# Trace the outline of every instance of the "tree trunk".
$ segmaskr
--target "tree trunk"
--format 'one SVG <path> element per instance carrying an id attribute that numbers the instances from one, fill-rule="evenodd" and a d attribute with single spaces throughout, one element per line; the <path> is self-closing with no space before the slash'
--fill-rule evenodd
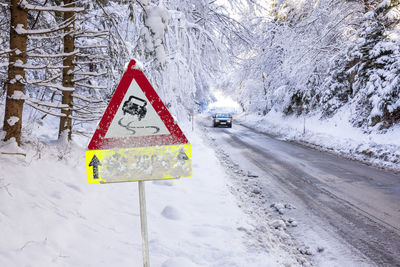
<path id="1" fill-rule="evenodd" d="M 62 99 L 62 103 L 67 105 L 70 107 L 67 109 L 63 109 L 61 112 L 66 115 L 60 119 L 59 138 L 65 130 L 67 133 L 68 140 L 72 140 L 72 118 L 71 118 L 73 106 L 73 101 L 72 90 L 70 91 L 63 91 Z M 75 56 L 71 55 L 64 58 L 63 62 L 63 66 L 68 67 L 63 69 L 63 73 L 62 86 L 67 87 L 74 88 L 74 81 L 73 83 L 74 75 L 73 73 L 74 69 L 73 63 Z M 64 53 L 69 53 L 73 52 L 75 48 L 74 27 L 75 23 L 72 23 L 69 27 L 64 30 L 66 34 L 63 39 L 64 49 Z M 75 14 L 74 12 L 64 12 L 64 21 L 73 18 Z M 70 7 L 75 7 L 73 0 L 64 0 L 64 4 Z"/>
<path id="2" fill-rule="evenodd" d="M 18 25 L 22 25 L 23 29 L 27 29 L 27 10 L 22 9 L 19 5 L 20 0 L 12 0 L 10 8 L 11 12 L 10 35 L 10 49 L 13 51 L 9 57 L 9 61 L 7 87 L 7 93 L 3 128 L 6 133 L 4 140 L 8 140 L 14 137 L 19 146 L 21 141 L 22 117 L 24 100 L 20 98 L 23 95 L 24 91 L 25 69 L 21 66 L 15 66 L 15 63 L 19 63 L 18 65 L 26 64 L 27 35 L 17 33 L 15 29 L 16 29 Z"/>

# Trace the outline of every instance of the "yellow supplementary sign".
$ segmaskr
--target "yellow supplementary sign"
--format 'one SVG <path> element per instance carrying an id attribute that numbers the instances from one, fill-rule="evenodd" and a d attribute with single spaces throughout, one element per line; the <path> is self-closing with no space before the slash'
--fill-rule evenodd
<path id="1" fill-rule="evenodd" d="M 189 144 L 158 146 L 96 150 L 86 150 L 86 159 L 87 179 L 89 183 L 111 183 L 150 180 L 171 179 L 175 178 L 188 177 L 192 176 L 191 145 Z"/>

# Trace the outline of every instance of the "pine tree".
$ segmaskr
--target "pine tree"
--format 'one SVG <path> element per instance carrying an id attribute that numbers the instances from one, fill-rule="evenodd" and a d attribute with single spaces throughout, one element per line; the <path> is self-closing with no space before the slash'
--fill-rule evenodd
<path id="1" fill-rule="evenodd" d="M 73 52 L 75 51 L 75 41 L 74 34 L 75 26 L 74 28 L 75 23 L 74 22 L 64 29 L 63 45 L 64 49 L 64 54 L 66 55 L 63 60 L 63 66 L 65 66 L 62 71 L 62 85 L 65 89 L 70 88 L 70 90 L 62 90 L 62 104 L 68 105 L 68 108 L 62 109 L 61 113 L 65 115 L 60 118 L 59 137 L 67 130 L 67 134 L 68 140 L 72 139 L 72 117 L 73 104 L 74 78 L 74 62 L 75 56 Z M 63 13 L 63 17 L 64 21 L 74 20 L 75 12 L 73 11 L 68 11 Z M 75 3 L 71 0 L 64 0 L 64 5 L 72 8 L 75 7 Z"/>
<path id="2" fill-rule="evenodd" d="M 324 91 L 321 101 L 325 115 L 331 115 L 344 105 L 350 101 L 355 103 L 353 115 L 351 120 L 355 126 L 362 127 L 372 127 L 379 124 L 379 129 L 387 128 L 400 121 L 400 104 L 399 100 L 400 88 L 400 62 L 399 57 L 400 53 L 399 44 L 390 38 L 390 29 L 391 25 L 395 25 L 400 21 L 395 17 L 390 17 L 390 12 L 399 5 L 398 1 L 390 1 L 384 0 L 371 11 L 366 14 L 366 18 L 359 32 L 359 38 L 355 44 L 348 48 L 347 52 L 339 55 L 332 65 L 331 74 L 324 83 Z"/>

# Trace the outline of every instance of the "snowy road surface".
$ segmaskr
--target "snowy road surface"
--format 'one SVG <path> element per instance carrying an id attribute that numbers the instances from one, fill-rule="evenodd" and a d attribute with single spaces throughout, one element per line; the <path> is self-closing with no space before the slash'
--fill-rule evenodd
<path id="1" fill-rule="evenodd" d="M 340 158 L 336 156 L 299 145 L 274 138 L 237 124 L 232 129 L 222 128 L 212 128 L 208 120 L 204 120 L 203 125 L 209 137 L 220 152 L 229 156 L 232 161 L 242 169 L 257 174 L 258 184 L 263 194 L 271 201 L 285 201 L 296 206 L 296 212 L 292 212 L 296 220 L 308 226 L 300 227 L 293 231 L 294 235 L 302 236 L 306 243 L 311 241 L 321 242 L 322 236 L 327 233 L 336 238 L 355 253 L 367 258 L 370 263 L 382 266 L 400 266 L 400 176 L 395 174 L 372 168 L 360 163 Z M 315 230 L 320 237 L 313 237 Z"/>

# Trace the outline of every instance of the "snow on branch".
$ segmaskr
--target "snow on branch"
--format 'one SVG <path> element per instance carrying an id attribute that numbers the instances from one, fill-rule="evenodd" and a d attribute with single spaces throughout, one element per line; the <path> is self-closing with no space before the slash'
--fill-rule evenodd
<path id="1" fill-rule="evenodd" d="M 170 17 L 168 10 L 163 7 L 159 6 L 146 5 L 146 15 L 144 19 L 144 27 L 141 31 L 141 35 L 144 39 L 145 45 L 147 52 L 155 52 L 155 57 L 162 67 L 166 62 L 165 53 L 165 49 L 163 43 L 164 38 L 167 31 Z"/>
<path id="2" fill-rule="evenodd" d="M 31 98 L 20 91 L 14 91 L 13 95 L 9 97 L 12 99 L 17 100 L 23 100 L 28 104 L 32 104 L 38 106 L 44 106 L 50 108 L 64 109 L 69 107 L 68 105 L 64 104 L 49 102 L 45 101 L 41 101 L 34 98 Z"/>
<path id="3" fill-rule="evenodd" d="M 74 94 L 76 93 L 72 94 L 73 97 L 81 100 L 86 102 L 93 103 L 101 103 L 104 101 L 97 99 L 90 99 L 82 95 L 78 94 Z"/>
<path id="4" fill-rule="evenodd" d="M 128 48 L 124 38 L 122 36 L 120 32 L 119 31 L 119 27 L 118 27 L 116 22 L 114 18 L 106 11 L 99 0 L 96 0 L 96 1 L 98 5 L 102 10 L 103 12 L 112 24 L 113 25 L 116 32 L 120 40 L 123 45 L 123 47 L 127 55 L 130 55 L 130 51 Z"/>
<path id="5" fill-rule="evenodd" d="M 80 46 L 78 45 L 74 47 L 77 47 L 75 48 L 82 49 L 90 49 L 94 48 L 99 49 L 104 48 L 108 48 L 108 46 L 104 45 L 94 45 Z"/>
<path id="6" fill-rule="evenodd" d="M 26 84 L 34 84 L 39 86 L 43 86 L 51 90 L 52 91 L 60 90 L 61 91 L 74 92 L 75 90 L 75 88 L 71 87 L 65 87 L 59 84 L 51 83 L 51 81 L 52 81 L 62 76 L 60 75 L 62 74 L 58 75 L 49 79 L 50 80 L 34 81 L 27 81 Z"/>
<path id="7" fill-rule="evenodd" d="M 55 27 L 47 29 L 31 30 L 27 30 L 23 28 L 23 24 L 18 24 L 15 28 L 16 33 L 20 35 L 32 35 L 47 34 L 60 31 L 65 29 L 75 22 L 75 18 L 71 18 L 58 25 Z"/>
<path id="8" fill-rule="evenodd" d="M 37 65 L 23 64 L 21 60 L 18 61 L 14 63 L 10 63 L 11 66 L 11 64 L 14 65 L 16 67 L 27 69 L 45 69 L 43 68 L 52 69 L 58 69 L 69 68 L 65 66 L 58 66 L 47 64 L 48 65 L 43 64 L 41 65 Z"/>
<path id="9" fill-rule="evenodd" d="M 92 108 L 87 105 L 84 106 L 80 106 L 80 108 L 78 109 L 73 109 L 74 113 L 75 114 L 79 116 L 81 118 L 85 117 L 89 118 L 93 118 L 95 116 L 99 116 L 100 119 L 102 115 L 104 113 L 100 111 L 103 110 L 107 107 L 104 104 L 101 108 L 100 105 L 97 110 L 96 110 Z M 74 107 L 77 106 L 75 103 Z"/>
<path id="10" fill-rule="evenodd" d="M 41 6 L 29 4 L 28 1 L 24 0 L 23 0 L 20 2 L 20 6 L 25 9 L 27 9 L 31 11 L 44 11 L 63 12 L 81 12 L 85 10 L 83 7 L 75 7 L 55 6 Z"/>
<path id="11" fill-rule="evenodd" d="M 90 108 L 88 104 L 84 104 L 74 103 L 74 105 L 72 109 L 71 110 L 77 114 L 84 114 L 88 115 L 89 113 L 93 113 L 91 108 Z"/>
<path id="12" fill-rule="evenodd" d="M 78 78 L 73 80 L 74 84 L 75 83 L 87 80 L 91 77 L 95 77 L 105 75 L 107 74 L 107 72 L 103 72 L 99 73 L 95 72 L 79 72 L 74 74 L 79 75 L 85 76 L 84 77 Z"/>
<path id="13" fill-rule="evenodd" d="M 71 87 L 65 87 L 59 84 L 50 83 L 40 82 L 39 83 L 35 83 L 38 85 L 50 88 L 54 88 L 59 90 L 62 91 L 74 92 L 75 90 L 75 88 Z"/>
<path id="14" fill-rule="evenodd" d="M 48 35 L 42 36 L 32 35 L 28 35 L 28 38 L 31 40 L 39 40 L 50 39 L 59 38 L 63 38 L 67 35 L 70 35 L 74 33 L 74 29 L 69 30 L 71 31 L 65 32 L 65 31 L 59 34 Z"/>
<path id="15" fill-rule="evenodd" d="M 100 32 L 92 31 L 83 31 L 85 32 L 80 32 L 75 34 L 75 37 L 78 38 L 88 38 L 103 37 L 107 37 L 109 33 L 108 31 L 98 31 Z"/>
<path id="16" fill-rule="evenodd" d="M 97 116 L 92 116 L 94 115 L 90 116 L 89 113 L 87 118 L 72 116 L 68 116 L 71 118 L 75 120 L 88 122 L 91 121 L 96 121 L 100 119 L 101 117 L 101 115 Z"/>
<path id="17" fill-rule="evenodd" d="M 58 74 L 58 75 L 48 78 L 50 79 L 44 80 L 33 80 L 25 82 L 28 84 L 34 84 L 38 85 L 40 83 L 48 83 L 55 80 L 59 78 L 61 78 L 61 74 Z"/>
<path id="18" fill-rule="evenodd" d="M 77 78 L 79 79 L 74 79 L 73 82 L 75 83 L 83 81 L 90 79 L 90 77 L 86 76 L 87 77 Z"/>
<path id="19" fill-rule="evenodd" d="M 9 50 L 4 50 L 0 51 L 0 55 L 12 53 L 15 49 L 12 50 L 8 49 Z"/>
<path id="20" fill-rule="evenodd" d="M 61 109 L 66 109 L 70 107 L 66 104 L 57 103 L 42 101 L 36 100 L 38 99 L 30 98 L 28 97 L 25 101 L 26 103 L 30 102 L 29 103 L 39 106 L 42 106 L 50 108 Z"/>
<path id="21" fill-rule="evenodd" d="M 90 61 L 73 61 L 73 64 L 77 65 L 92 64 L 98 64 L 103 63 L 105 59 L 103 58 L 102 60 Z"/>
<path id="22" fill-rule="evenodd" d="M 105 57 L 104 55 L 100 55 L 86 54 L 79 53 L 77 54 L 76 55 L 76 56 L 81 57 L 86 57 L 92 59 L 104 59 Z"/>
<path id="23" fill-rule="evenodd" d="M 75 103 L 72 110 L 73 112 L 81 117 L 87 116 L 88 117 L 92 117 L 97 114 L 98 116 L 99 114 L 100 118 L 103 113 L 103 111 L 106 107 L 107 106 L 103 103 L 105 102 L 101 102 L 97 107 L 96 109 L 92 108 L 95 106 L 92 104 L 93 105 Z"/>
<path id="24" fill-rule="evenodd" d="M 51 110 L 47 110 L 43 108 L 42 108 L 35 104 L 30 102 L 26 102 L 26 104 L 37 110 L 38 110 L 44 113 L 58 117 L 66 117 L 66 114 L 62 113 L 60 113 L 52 112 Z"/>
<path id="25" fill-rule="evenodd" d="M 79 53 L 79 50 L 75 50 L 75 51 L 69 53 L 53 54 L 29 54 L 26 56 L 33 58 L 52 58 L 67 57 L 73 55 L 75 55 Z"/>
<path id="26" fill-rule="evenodd" d="M 88 88 L 93 89 L 107 89 L 107 87 L 103 86 L 96 86 L 87 84 L 79 83 L 75 83 L 75 85 Z"/>
<path id="27" fill-rule="evenodd" d="M 77 75 L 93 76 L 98 77 L 96 76 L 101 76 L 107 74 L 107 72 L 99 72 L 101 73 L 93 72 L 87 72 L 75 71 L 74 74 Z"/>

